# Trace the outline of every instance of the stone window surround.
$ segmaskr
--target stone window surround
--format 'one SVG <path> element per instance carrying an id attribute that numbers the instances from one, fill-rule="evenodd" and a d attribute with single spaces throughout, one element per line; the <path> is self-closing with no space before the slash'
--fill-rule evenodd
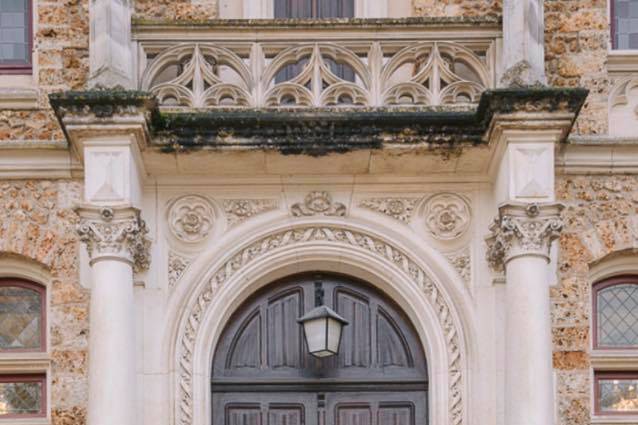
<path id="1" fill-rule="evenodd" d="M 0 352 L 0 375 L 16 375 L 20 374 L 45 375 L 45 417 L 21 418 L 0 418 L 0 425 L 7 424 L 32 425 L 49 425 L 51 421 L 50 408 L 51 404 L 49 389 L 51 385 L 51 360 L 49 334 L 45 329 L 46 341 L 42 351 L 32 351 L 12 352 L 8 351 Z M 45 300 L 45 306 L 44 313 L 45 317 L 50 317 L 50 289 L 51 275 L 46 267 L 34 261 L 16 256 L 6 256 L 0 255 L 0 278 L 15 278 L 29 281 L 44 288 Z"/>
<path id="2" fill-rule="evenodd" d="M 30 0 L 31 24 L 31 65 L 30 69 L 20 73 L 4 73 L 0 68 L 0 110 L 4 109 L 15 110 L 36 109 L 38 106 L 38 56 L 34 48 L 35 44 L 32 36 L 37 33 L 38 27 L 38 0 Z"/>
<path id="3" fill-rule="evenodd" d="M 594 338 L 590 338 L 590 359 L 591 363 L 590 374 L 591 390 L 590 394 L 591 402 L 591 424 L 599 425 L 634 424 L 638 423 L 638 415 L 633 414 L 623 415 L 619 414 L 607 415 L 598 414 L 595 409 L 596 404 L 595 393 L 595 371 L 627 372 L 638 372 L 638 349 L 600 349 L 594 348 Z M 595 284 L 619 277 L 631 275 L 638 276 L 638 262 L 634 251 L 626 253 L 617 253 L 590 266 L 589 280 L 592 288 Z M 594 325 L 593 314 L 590 314 L 590 334 L 594 334 Z M 591 302 L 593 307 L 594 296 L 592 292 Z"/>

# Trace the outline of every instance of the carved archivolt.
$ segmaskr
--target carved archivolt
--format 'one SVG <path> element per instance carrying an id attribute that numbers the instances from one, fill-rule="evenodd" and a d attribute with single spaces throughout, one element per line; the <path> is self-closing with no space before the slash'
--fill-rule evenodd
<path id="1" fill-rule="evenodd" d="M 172 203 L 168 215 L 169 227 L 174 236 L 184 242 L 194 243 L 203 241 L 208 235 L 212 229 L 214 220 L 214 211 L 211 202 L 204 197 L 197 195 L 187 195 L 179 198 Z"/>
<path id="2" fill-rule="evenodd" d="M 299 43 L 280 51 L 273 57 L 267 56 L 261 43 L 233 46 L 232 50 L 212 43 L 186 43 L 168 48 L 152 59 L 142 78 L 141 87 L 155 94 L 163 106 L 200 108 L 205 107 L 311 107 L 345 106 L 352 107 L 470 104 L 477 102 L 481 93 L 492 86 L 492 74 L 488 60 L 456 42 L 414 42 L 399 50 L 390 49 L 380 42 L 371 42 L 366 51 L 345 44 L 329 43 Z"/>
<path id="3" fill-rule="evenodd" d="M 466 200 L 458 195 L 450 193 L 441 193 L 431 197 L 426 201 L 425 208 L 425 217 L 426 225 L 431 235 L 437 239 L 444 240 L 450 240 L 460 237 L 469 227 L 471 219 L 471 212 L 470 207 Z"/>
<path id="4" fill-rule="evenodd" d="M 359 205 L 364 208 L 372 210 L 389 216 L 397 220 L 407 223 L 410 221 L 419 198 L 370 198 L 362 201 Z"/>
<path id="5" fill-rule="evenodd" d="M 283 247 L 293 247 L 320 241 L 351 249 L 363 250 L 391 263 L 412 279 L 423 292 L 435 312 L 445 340 L 449 362 L 448 367 L 448 400 L 450 424 L 459 425 L 463 419 L 464 399 L 463 374 L 464 354 L 462 349 L 461 334 L 452 312 L 452 308 L 443 294 L 444 293 L 419 265 L 400 249 L 376 237 L 338 226 L 307 226 L 285 230 L 262 238 L 244 248 L 215 270 L 207 284 L 200 291 L 192 304 L 181 329 L 178 347 L 178 381 L 177 385 L 178 397 L 178 407 L 176 423 L 182 425 L 191 425 L 193 416 L 193 360 L 195 343 L 202 319 L 205 315 L 218 291 L 229 279 L 251 263 Z"/>

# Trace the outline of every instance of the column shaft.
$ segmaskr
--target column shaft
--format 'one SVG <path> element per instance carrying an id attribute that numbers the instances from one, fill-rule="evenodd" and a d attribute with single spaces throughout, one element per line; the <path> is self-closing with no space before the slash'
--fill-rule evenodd
<path id="1" fill-rule="evenodd" d="M 506 360 L 505 425 L 549 425 L 553 423 L 553 394 L 551 330 L 547 276 L 547 259 L 537 256 L 525 256 L 511 259 L 506 266 Z"/>
<path id="2" fill-rule="evenodd" d="M 92 264 L 93 284 L 91 298 L 89 364 L 89 398 L 88 425 L 135 425 L 135 326 L 133 288 L 133 273 L 131 264 L 123 261 L 103 259 Z"/>

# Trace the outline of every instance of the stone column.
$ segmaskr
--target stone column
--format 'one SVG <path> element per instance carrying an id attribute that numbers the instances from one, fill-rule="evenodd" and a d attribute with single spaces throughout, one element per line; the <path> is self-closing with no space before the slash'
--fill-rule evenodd
<path id="1" fill-rule="evenodd" d="M 135 326 L 133 287 L 133 272 L 149 267 L 149 243 L 145 236 L 147 229 L 138 209 L 129 206 L 113 207 L 83 206 L 77 209 L 81 219 L 78 229 L 80 240 L 85 243 L 89 254 L 92 277 L 92 288 L 90 309 L 88 425 L 136 425 L 135 401 L 136 403 Z"/>
<path id="2" fill-rule="evenodd" d="M 558 237 L 562 227 L 560 216 L 562 205 L 554 203 L 542 204 L 509 203 L 499 207 L 499 214 L 490 229 L 492 233 L 488 238 L 488 261 L 494 269 L 504 269 L 506 277 L 505 394 L 505 425 L 550 425 L 554 423 L 554 399 L 552 361 L 552 345 L 548 274 L 550 243 Z"/>
<path id="3" fill-rule="evenodd" d="M 503 0 L 503 73 L 501 80 L 501 86 L 507 87 L 512 86 L 530 86 L 542 84 L 546 84 L 544 52 L 544 15 L 543 0 Z"/>

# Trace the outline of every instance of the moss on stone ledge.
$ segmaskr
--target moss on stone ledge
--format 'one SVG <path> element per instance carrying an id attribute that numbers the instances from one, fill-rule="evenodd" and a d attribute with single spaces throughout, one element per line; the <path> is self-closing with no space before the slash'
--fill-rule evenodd
<path id="1" fill-rule="evenodd" d="M 276 150 L 285 154 L 305 154 L 318 156 L 334 152 L 345 152 L 358 149 L 378 149 L 386 143 L 399 144 L 426 144 L 444 149 L 484 143 L 484 136 L 494 114 L 560 112 L 577 115 L 587 96 L 587 90 L 539 87 L 490 90 L 483 93 L 476 109 L 465 109 L 441 107 L 350 108 L 229 109 L 160 111 L 154 97 L 150 93 L 135 91 L 114 91 L 98 90 L 86 92 L 69 92 L 51 95 L 50 100 L 60 121 L 64 126 L 64 114 L 70 110 L 77 114 L 93 113 L 97 119 L 130 112 L 131 107 L 146 117 L 152 136 L 152 144 L 165 152 L 211 149 L 253 149 Z"/>

